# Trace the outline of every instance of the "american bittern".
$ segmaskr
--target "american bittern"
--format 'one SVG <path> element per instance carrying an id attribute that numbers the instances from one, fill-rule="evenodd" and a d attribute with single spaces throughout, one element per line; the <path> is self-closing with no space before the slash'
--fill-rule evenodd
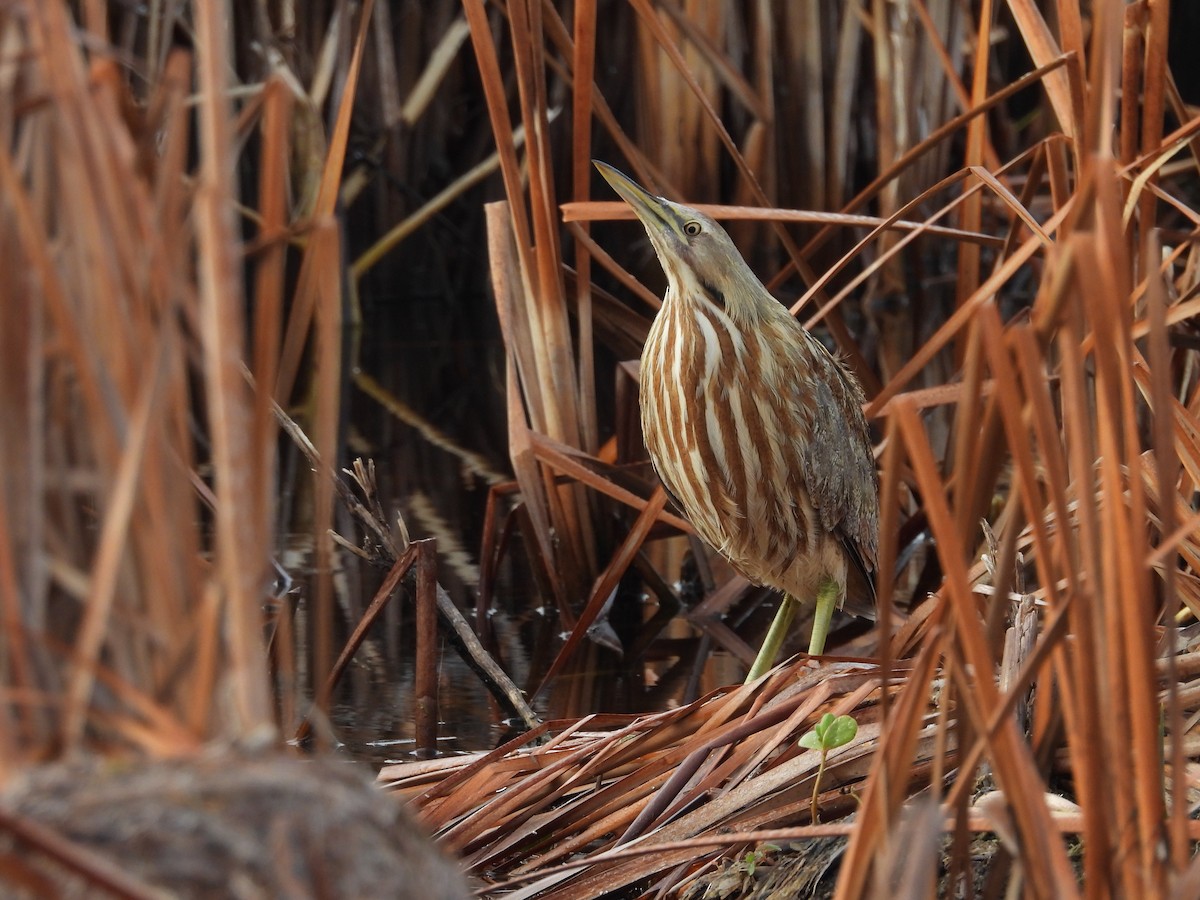
<path id="1" fill-rule="evenodd" d="M 865 397 L 854 375 L 817 340 L 764 288 L 722 227 L 701 212 L 651 194 L 611 166 L 596 161 L 597 169 L 640 218 L 669 281 L 663 304 L 651 328 L 641 359 L 641 418 L 645 443 L 657 472 L 701 536 L 750 581 L 782 590 L 785 597 L 747 680 L 752 680 L 771 666 L 793 618 L 797 599 L 816 598 L 809 654 L 823 653 L 833 609 L 846 602 L 848 576 L 857 574 L 862 588 L 850 595 L 848 611 L 873 618 L 873 593 L 870 584 L 878 540 L 878 498 L 871 444 L 861 407 Z"/>

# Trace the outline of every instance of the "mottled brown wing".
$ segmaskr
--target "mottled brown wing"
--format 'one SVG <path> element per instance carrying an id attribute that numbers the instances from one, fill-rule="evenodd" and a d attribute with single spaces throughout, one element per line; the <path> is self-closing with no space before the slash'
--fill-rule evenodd
<path id="1" fill-rule="evenodd" d="M 813 414 L 813 426 L 809 440 L 803 450 L 806 485 L 824 528 L 841 539 L 853 564 L 857 565 L 869 586 L 876 563 L 879 507 L 877 477 L 868 430 L 861 409 L 863 394 L 853 375 L 814 338 L 806 336 L 817 349 L 812 355 L 814 367 L 818 369 L 807 382 Z M 847 610 L 861 615 L 860 608 L 861 591 L 853 591 L 853 584 L 847 595 Z M 873 588 L 868 603 L 873 600 Z"/>

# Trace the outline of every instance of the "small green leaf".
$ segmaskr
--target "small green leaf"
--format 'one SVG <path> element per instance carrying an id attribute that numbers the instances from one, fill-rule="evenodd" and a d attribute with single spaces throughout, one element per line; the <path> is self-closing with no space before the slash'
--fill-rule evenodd
<path id="1" fill-rule="evenodd" d="M 843 715 L 836 718 L 827 729 L 824 736 L 824 746 L 829 749 L 842 746 L 853 740 L 857 733 L 857 723 L 851 716 Z"/>
<path id="2" fill-rule="evenodd" d="M 828 740 L 829 730 L 833 725 L 835 721 L 835 717 L 830 713 L 825 713 L 815 727 L 822 746 L 828 748 Z"/>
<path id="3" fill-rule="evenodd" d="M 799 746 L 809 749 L 826 751 L 842 746 L 852 740 L 857 732 L 857 722 L 851 717 L 846 715 L 835 717 L 827 712 L 814 726 L 812 730 L 804 734 L 799 740 Z"/>
<path id="4" fill-rule="evenodd" d="M 798 742 L 801 747 L 814 750 L 821 750 L 820 740 L 814 730 L 811 730 L 802 735 Z"/>

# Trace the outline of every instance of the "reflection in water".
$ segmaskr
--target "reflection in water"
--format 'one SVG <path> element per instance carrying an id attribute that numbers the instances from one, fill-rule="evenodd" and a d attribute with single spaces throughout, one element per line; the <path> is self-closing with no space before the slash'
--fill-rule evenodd
<path id="1" fill-rule="evenodd" d="M 531 700 L 532 707 L 542 718 L 574 718 L 596 712 L 619 713 L 649 712 L 680 705 L 722 685 L 736 683 L 745 673 L 741 663 L 723 652 L 710 652 L 710 642 L 681 617 L 654 626 L 654 640 L 639 640 L 639 634 L 658 612 L 655 602 L 639 593 L 619 591 L 609 620 L 623 647 L 636 651 L 636 656 L 619 653 L 593 642 L 584 642 L 572 660 L 541 691 L 534 694 L 565 638 L 553 607 L 515 608 L 519 598 L 527 604 L 531 593 L 509 589 L 497 598 L 497 606 L 489 617 L 490 635 L 489 650 Z M 377 766 L 414 757 L 416 751 L 414 695 L 415 617 L 407 590 L 392 599 L 392 613 L 381 617 L 347 669 L 332 698 L 330 722 L 344 753 Z M 439 754 L 492 749 L 516 733 L 478 677 L 443 636 L 439 657 Z M 383 574 L 345 552 L 341 556 L 342 571 L 336 581 L 340 591 L 359 584 L 368 600 Z M 303 584 L 307 562 L 295 540 L 287 557 L 291 574 Z M 344 620 L 338 624 L 338 649 L 351 629 L 347 611 L 366 607 L 362 598 L 356 602 L 338 601 Z M 301 622 L 305 602 L 300 598 Z M 296 658 L 306 658 L 301 647 Z"/>

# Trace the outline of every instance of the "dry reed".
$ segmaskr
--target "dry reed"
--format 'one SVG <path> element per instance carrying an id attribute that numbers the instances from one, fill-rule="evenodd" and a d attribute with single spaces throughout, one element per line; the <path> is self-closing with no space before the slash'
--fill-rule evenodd
<path id="1" fill-rule="evenodd" d="M 371 5 L 335 14 L 334 23 L 351 30 L 344 51 L 326 57 L 309 93 L 283 55 L 261 59 L 249 84 L 236 62 L 250 41 L 221 3 L 192 8 L 156 2 L 135 13 L 86 3 L 77 26 L 67 3 L 10 3 L 0 14 L 3 54 L 0 238 L 6 273 L 2 306 L 4 409 L 0 454 L 6 476 L 0 498 L 0 591 L 4 602 L 1 765 L 6 773 L 28 758 L 84 749 L 178 754 L 215 737 L 247 739 L 273 733 L 280 711 L 296 715 L 295 649 L 274 640 L 279 691 L 272 692 L 264 636 L 284 607 L 269 607 L 279 509 L 278 432 L 272 404 L 290 401 L 306 353 L 307 420 L 319 454 L 335 461 L 341 398 L 342 252 L 334 217 Z M 322 470 L 309 487 L 319 568 L 314 621 L 328 621 L 333 485 Z M 336 76 L 327 94 L 337 117 L 319 155 L 297 161 L 298 131 L 311 123 L 321 79 Z M 316 669 L 328 672 L 332 649 L 317 646 Z"/>

